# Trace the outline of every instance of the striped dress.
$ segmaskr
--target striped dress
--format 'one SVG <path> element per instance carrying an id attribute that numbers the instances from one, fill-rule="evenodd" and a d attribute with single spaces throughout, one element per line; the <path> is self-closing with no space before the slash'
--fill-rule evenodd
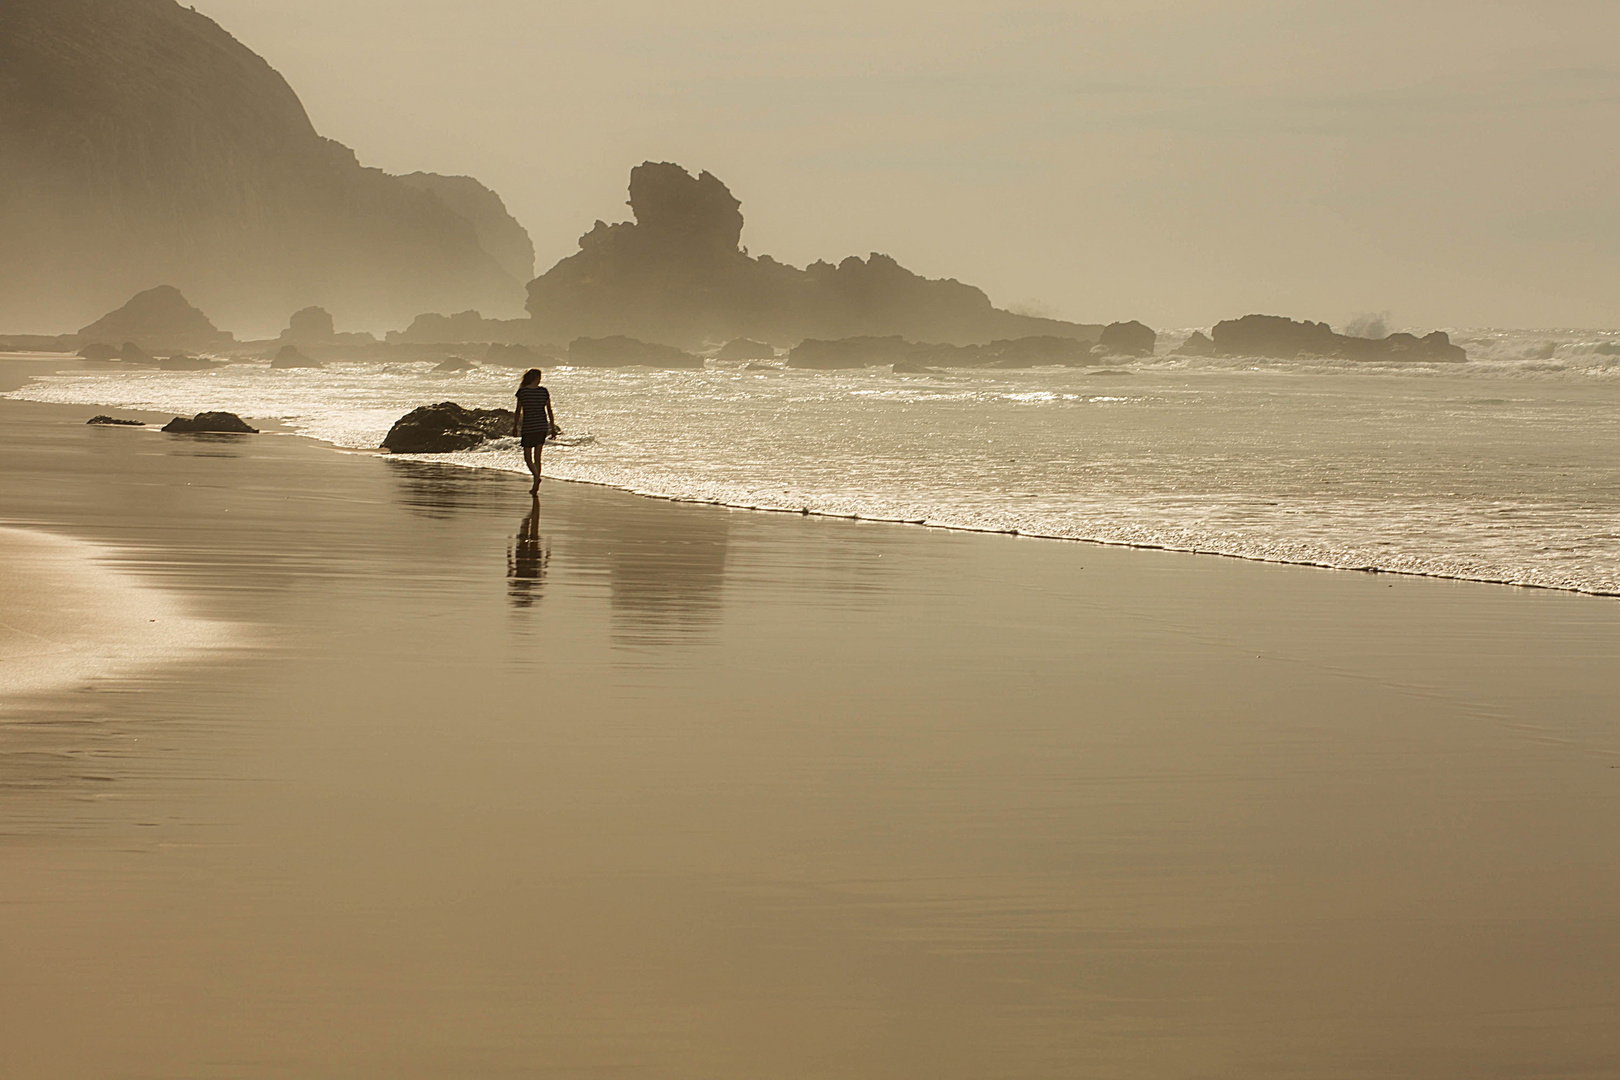
<path id="1" fill-rule="evenodd" d="M 515 394 L 521 409 L 521 444 L 525 447 L 541 446 L 550 434 L 550 421 L 547 408 L 550 402 L 549 389 L 541 385 L 532 385 L 519 388 Z"/>

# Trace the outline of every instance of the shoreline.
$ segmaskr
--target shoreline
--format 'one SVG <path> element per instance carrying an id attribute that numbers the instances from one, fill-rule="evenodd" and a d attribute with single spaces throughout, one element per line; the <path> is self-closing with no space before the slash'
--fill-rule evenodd
<path id="1" fill-rule="evenodd" d="M 1372 565 L 1344 565 L 1307 557 L 1291 558 L 1196 546 L 1091 536 L 1063 535 L 1035 529 L 983 527 L 945 523 L 914 517 L 890 517 L 720 499 L 664 493 L 634 484 L 591 479 L 571 479 L 548 474 L 548 480 L 594 486 L 676 504 L 703 505 L 770 514 L 889 524 L 918 525 L 941 532 L 1005 536 L 1085 544 L 1102 547 L 1217 557 L 1244 562 L 1407 578 L 1465 582 L 1611 599 L 1620 598 L 1620 589 L 1522 580 L 1485 573 L 1452 572 Z M 317 445 L 346 453 L 365 454 L 379 452 L 373 448 L 348 446 L 289 428 L 283 421 L 250 417 L 242 414 L 268 433 L 291 435 Z M 460 468 L 481 469 L 527 477 L 520 467 L 461 460 L 452 455 L 399 455 L 401 459 L 432 461 Z M 106 404 L 86 407 L 142 413 Z M 45 366 L 72 357 L 35 360 Z M 0 383 L 0 390 L 9 391 L 21 388 Z"/>

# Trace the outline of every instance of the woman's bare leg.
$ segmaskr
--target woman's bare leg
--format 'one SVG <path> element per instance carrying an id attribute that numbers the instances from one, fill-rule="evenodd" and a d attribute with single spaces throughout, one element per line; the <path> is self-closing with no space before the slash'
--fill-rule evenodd
<path id="1" fill-rule="evenodd" d="M 541 481 L 541 447 L 523 447 L 524 461 L 534 479 L 530 494 L 537 494 Z"/>

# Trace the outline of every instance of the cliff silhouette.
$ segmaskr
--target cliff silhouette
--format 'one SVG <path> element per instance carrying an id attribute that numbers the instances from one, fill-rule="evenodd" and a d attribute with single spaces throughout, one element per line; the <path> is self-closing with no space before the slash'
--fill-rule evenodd
<path id="1" fill-rule="evenodd" d="M 580 252 L 563 259 L 529 285 L 528 309 L 541 337 L 555 341 L 621 335 L 688 348 L 742 337 L 789 347 L 805 339 L 897 335 L 913 340 L 969 345 L 1034 334 L 1096 341 L 1103 327 L 1019 315 L 995 308 L 982 290 L 951 279 L 926 279 L 884 254 L 850 257 L 835 265 L 821 261 L 800 269 L 763 255 L 754 258 L 740 244 L 744 221 L 739 202 L 719 179 L 705 171 L 694 177 L 677 164 L 646 162 L 632 170 L 628 194 L 634 222 L 610 224 L 600 221 L 580 239 Z"/>
<path id="2" fill-rule="evenodd" d="M 522 231 L 483 187 L 463 178 L 403 179 L 360 165 L 351 149 L 317 134 L 295 92 L 266 62 L 205 16 L 169 0 L 5 0 L 0 5 L 0 326 L 65 331 L 157 284 L 173 284 L 228 326 L 278 327 L 290 312 L 318 303 L 347 322 L 402 324 L 419 311 L 476 308 L 515 315 L 523 299 Z"/>
<path id="3" fill-rule="evenodd" d="M 472 223 L 481 247 L 492 256 L 507 274 L 517 282 L 525 284 L 535 276 L 535 250 L 529 234 L 511 214 L 498 194 L 475 179 L 465 176 L 445 176 L 423 171 L 398 177 L 404 183 L 434 194 L 453 211 Z"/>

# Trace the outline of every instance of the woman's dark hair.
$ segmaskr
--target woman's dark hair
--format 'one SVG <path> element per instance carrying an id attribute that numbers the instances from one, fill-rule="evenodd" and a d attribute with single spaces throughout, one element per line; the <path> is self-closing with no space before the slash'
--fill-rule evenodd
<path id="1" fill-rule="evenodd" d="M 543 377 L 542 369 L 534 368 L 526 371 L 522 378 L 520 386 L 528 386 L 540 381 Z"/>

